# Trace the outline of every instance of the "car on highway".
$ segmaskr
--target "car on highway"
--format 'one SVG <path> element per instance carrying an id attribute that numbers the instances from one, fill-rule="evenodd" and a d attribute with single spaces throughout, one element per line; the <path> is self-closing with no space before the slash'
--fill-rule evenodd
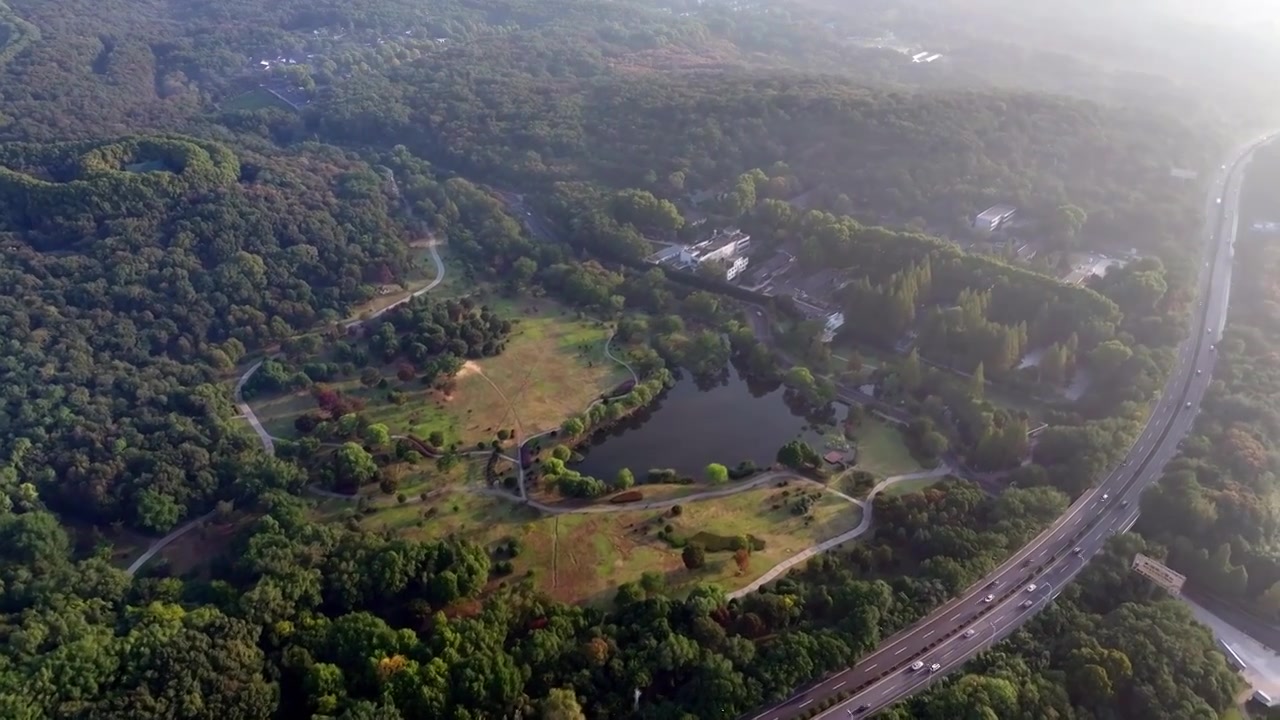
<path id="1" fill-rule="evenodd" d="M 1074 555 L 1078 555 L 1082 554 L 1084 548 L 1077 546 L 1072 551 Z"/>
<path id="2" fill-rule="evenodd" d="M 1104 501 L 1110 500 L 1109 499 L 1109 493 L 1103 493 L 1102 497 L 1100 498 Z"/>
<path id="3" fill-rule="evenodd" d="M 976 630 L 970 628 L 963 633 L 963 638 L 973 638 L 976 634 Z"/>
<path id="4" fill-rule="evenodd" d="M 1215 199 L 1217 204 L 1221 204 L 1222 202 L 1222 198 L 1220 197 Z"/>
<path id="5" fill-rule="evenodd" d="M 1128 507 L 1130 504 L 1130 500 L 1126 499 L 1126 500 L 1122 501 L 1121 506 L 1124 507 Z"/>
<path id="6" fill-rule="evenodd" d="M 1202 369 L 1196 369 L 1196 375 L 1202 375 Z"/>
<path id="7" fill-rule="evenodd" d="M 849 715 L 860 714 L 865 712 L 870 709 L 870 706 L 866 704 L 862 704 L 855 709 L 849 710 L 848 713 Z"/>
<path id="8" fill-rule="evenodd" d="M 941 665 L 938 663 L 933 663 L 929 668 L 929 672 L 936 672 L 941 669 Z"/>
<path id="9" fill-rule="evenodd" d="M 1029 593 L 1033 592 L 1037 589 L 1037 585 L 1034 583 L 1030 583 L 1025 588 L 1025 592 Z"/>
<path id="10" fill-rule="evenodd" d="M 910 665 L 908 669 L 911 671 L 917 671 L 921 669 L 924 665 L 922 661 L 917 660 Z"/>
<path id="11" fill-rule="evenodd" d="M 1021 607 L 1024 608 L 1028 608 L 1032 606 L 1034 602 L 1030 599 L 1028 599 L 1021 603 Z"/>
<path id="12" fill-rule="evenodd" d="M 1191 401 L 1187 401 L 1185 404 L 1185 407 L 1189 409 L 1190 408 L 1192 407 L 1192 403 Z"/>
<path id="13" fill-rule="evenodd" d="M 983 603 L 991 603 L 995 600 L 995 596 L 993 594 L 989 594 L 983 598 Z"/>

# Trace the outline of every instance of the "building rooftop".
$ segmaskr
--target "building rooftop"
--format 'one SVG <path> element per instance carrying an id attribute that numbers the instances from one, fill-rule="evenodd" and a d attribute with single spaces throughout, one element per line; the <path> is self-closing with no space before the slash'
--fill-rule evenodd
<path id="1" fill-rule="evenodd" d="M 992 206 L 978 215 L 978 219 L 987 221 L 996 220 L 1016 212 L 1016 208 L 1012 206 L 1003 204 L 998 204 Z"/>
<path id="2" fill-rule="evenodd" d="M 750 239 L 748 235 L 735 228 L 716 230 L 710 238 L 699 242 L 693 245 L 690 249 L 696 252 L 712 252 L 720 249 L 730 244 Z"/>

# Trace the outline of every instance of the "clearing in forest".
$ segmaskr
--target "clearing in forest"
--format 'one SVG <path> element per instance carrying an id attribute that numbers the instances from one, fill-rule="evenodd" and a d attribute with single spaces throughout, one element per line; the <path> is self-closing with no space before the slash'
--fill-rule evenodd
<path id="1" fill-rule="evenodd" d="M 404 382 L 397 379 L 395 366 L 379 368 L 387 382 L 386 388 L 365 388 L 356 376 L 332 383 L 328 386 L 366 402 L 363 414 L 372 422 L 386 424 L 393 435 L 411 434 L 425 439 L 438 430 L 448 445 L 456 441 L 467 447 L 492 440 L 499 431 L 521 429 L 528 435 L 558 427 L 567 417 L 584 410 L 589 403 L 630 377 L 629 371 L 605 355 L 605 341 L 612 333 L 611 327 L 602 321 L 578 316 L 577 312 L 548 299 L 507 299 L 487 297 L 477 299 L 514 325 L 504 351 L 496 356 L 469 361 L 444 389 L 424 387 L 416 379 Z M 252 400 L 254 411 L 273 437 L 295 438 L 298 434 L 293 423 L 301 415 L 317 407 L 309 391 Z M 400 392 L 401 404 L 390 402 L 394 390 Z"/>
<path id="2" fill-rule="evenodd" d="M 925 469 L 910 453 L 901 430 L 896 426 L 870 415 L 857 429 L 855 434 L 858 451 L 856 468 L 872 473 L 883 478 L 897 475 L 917 472 Z"/>
<path id="3" fill-rule="evenodd" d="M 514 540 L 519 552 L 511 559 L 512 579 L 530 578 L 537 588 L 564 602 L 605 605 L 611 602 L 620 584 L 639 581 L 646 572 L 659 579 L 667 590 L 677 595 L 699 583 L 713 582 L 730 591 L 750 583 L 778 563 L 805 548 L 855 528 L 861 520 L 862 509 L 813 486 L 794 484 L 753 489 L 736 495 L 682 505 L 677 515 L 671 509 L 627 511 L 615 513 L 543 515 L 528 507 L 499 498 L 458 489 L 422 502 L 390 507 L 363 518 L 360 524 L 371 529 L 392 529 L 419 539 L 440 538 L 455 534 L 495 551 Z M 678 542 L 697 537 L 708 549 L 705 567 L 695 570 L 686 569 Z M 730 546 L 738 536 L 748 536 L 757 547 L 751 554 L 744 572 L 740 573 Z"/>
<path id="4" fill-rule="evenodd" d="M 222 103 L 220 109 L 227 112 L 240 111 L 255 111 L 270 108 L 292 111 L 296 109 L 285 101 L 262 87 L 258 87 L 247 91 Z"/>

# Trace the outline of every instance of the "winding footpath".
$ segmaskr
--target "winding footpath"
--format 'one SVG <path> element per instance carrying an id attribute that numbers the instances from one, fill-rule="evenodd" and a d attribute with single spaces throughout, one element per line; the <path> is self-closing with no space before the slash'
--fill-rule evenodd
<path id="1" fill-rule="evenodd" d="M 156 554 L 165 547 L 183 535 L 211 518 L 216 513 L 212 511 L 204 515 L 194 519 L 175 529 L 165 536 L 158 539 L 149 545 L 147 549 L 126 568 L 125 573 L 132 577 Z"/>
<path id="2" fill-rule="evenodd" d="M 889 477 L 876 485 L 870 492 L 865 501 L 856 501 L 863 509 L 863 515 L 858 526 L 844 533 L 805 549 L 776 565 L 759 578 L 748 585 L 727 595 L 729 599 L 739 598 L 757 590 L 766 584 L 776 579 L 794 567 L 819 554 L 824 553 L 864 534 L 871 526 L 875 498 L 879 493 L 897 483 L 904 481 L 943 476 L 953 473 L 953 468 L 944 464 L 932 470 Z"/>

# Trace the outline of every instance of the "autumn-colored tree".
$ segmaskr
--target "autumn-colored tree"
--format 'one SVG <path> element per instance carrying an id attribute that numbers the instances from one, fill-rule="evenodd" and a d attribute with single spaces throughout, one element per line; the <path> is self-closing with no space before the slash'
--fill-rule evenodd
<path id="1" fill-rule="evenodd" d="M 603 666 L 608 660 L 611 654 L 611 649 L 608 641 L 600 637 L 594 637 L 583 645 L 583 653 L 589 663 L 597 667 Z"/>
<path id="2" fill-rule="evenodd" d="M 1266 468 L 1268 460 L 1266 448 L 1255 438 L 1242 428 L 1234 427 L 1226 431 L 1223 446 L 1223 451 L 1227 462 L 1233 471 L 1246 478 L 1254 478 Z"/>
<path id="3" fill-rule="evenodd" d="M 403 382 L 407 382 L 413 379 L 416 374 L 416 369 L 412 364 L 406 363 L 401 363 L 397 369 L 397 378 Z"/>
<path id="4" fill-rule="evenodd" d="M 687 544 L 682 552 L 682 559 L 686 567 L 691 570 L 695 570 L 701 568 L 705 565 L 706 557 L 706 552 L 704 547 L 700 543 L 692 542 Z"/>
<path id="5" fill-rule="evenodd" d="M 750 551 L 744 548 L 740 548 L 734 552 L 734 560 L 740 574 L 744 574 L 748 571 L 750 564 Z"/>

